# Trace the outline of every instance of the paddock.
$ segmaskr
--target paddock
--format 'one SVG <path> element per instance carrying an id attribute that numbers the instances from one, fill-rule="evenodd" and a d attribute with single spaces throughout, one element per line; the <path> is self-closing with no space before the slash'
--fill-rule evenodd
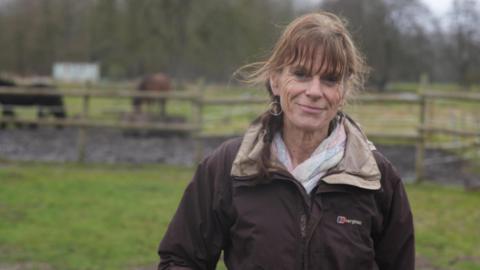
<path id="1" fill-rule="evenodd" d="M 64 136 L 69 142 L 60 147 L 68 156 L 53 157 L 52 150 L 37 150 L 38 155 L 19 154 L 18 156 L 8 152 L 0 153 L 1 158 L 14 160 L 18 157 L 28 157 L 27 160 L 40 160 L 112 163 L 133 162 L 154 162 L 172 164 L 195 164 L 211 151 L 210 140 L 239 136 L 252 120 L 268 107 L 268 99 L 257 90 L 227 90 L 218 86 L 214 91 L 200 82 L 191 86 L 186 90 L 176 89 L 167 93 L 139 93 L 133 90 L 123 89 L 103 89 L 92 86 L 88 88 L 59 90 L 66 100 L 66 107 L 71 114 L 65 119 L 34 119 L 25 114 L 16 119 L 0 119 L 1 122 L 33 123 L 48 131 L 49 127 L 61 124 L 67 128 L 64 133 L 54 133 L 43 138 L 55 138 L 59 143 Z M 478 162 L 479 150 L 480 121 L 478 115 L 480 108 L 480 95 L 476 93 L 453 93 L 436 91 L 423 87 L 418 93 L 397 93 L 380 95 L 369 93 L 360 96 L 347 107 L 347 111 L 354 119 L 358 119 L 371 140 L 380 145 L 406 145 L 415 150 L 415 156 L 409 156 L 408 161 L 414 163 L 414 173 L 410 173 L 407 178 L 419 180 L 428 178 L 430 169 L 453 168 Z M 134 98 L 157 100 L 165 100 L 166 117 L 158 117 L 155 112 L 146 118 L 137 119 L 130 105 Z M 139 149 L 138 153 L 143 152 L 146 157 L 129 157 L 128 152 L 133 150 L 125 150 L 127 154 L 122 154 L 119 149 L 130 144 Z M 480 184 L 474 178 L 458 176 L 467 188 L 476 188 Z M 98 153 L 101 149 L 110 155 L 109 159 L 102 158 Z M 185 146 L 189 151 L 177 151 L 165 149 L 180 149 Z M 28 130 L 22 136 L 10 135 L 13 139 L 28 135 Z M 183 161 L 170 161 L 171 157 L 175 157 Z M 0 89 L 0 93 L 13 90 Z M 5 134 L 16 132 L 9 129 Z M 162 151 L 167 154 L 154 154 Z M 115 142 L 112 147 L 108 142 Z M 22 93 L 20 89 L 15 93 Z"/>

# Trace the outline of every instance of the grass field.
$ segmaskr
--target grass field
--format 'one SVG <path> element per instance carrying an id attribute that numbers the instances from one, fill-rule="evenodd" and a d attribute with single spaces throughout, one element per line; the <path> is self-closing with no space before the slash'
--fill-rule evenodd
<path id="1" fill-rule="evenodd" d="M 62 165 L 31 163 L 0 163 L 0 269 L 22 265 L 29 269 L 106 269 L 151 269 L 157 260 L 156 248 L 177 205 L 184 188 L 193 173 L 192 168 L 155 165 L 144 166 Z M 467 193 L 457 187 L 442 187 L 431 184 L 407 185 L 407 187 L 415 217 L 418 256 L 425 261 L 442 269 L 465 270 L 480 270 L 480 234 L 478 228 L 480 221 L 480 193 Z"/>
<path id="2" fill-rule="evenodd" d="M 12 264 L 26 262 L 50 265 L 54 269 L 131 269 L 135 266 L 150 265 L 157 260 L 155 251 L 159 242 L 191 173 L 190 168 L 154 166 L 139 167 L 125 166 L 110 167 L 98 166 L 55 166 L 38 164 L 18 165 L 3 165 L 0 170 L 0 262 Z"/>

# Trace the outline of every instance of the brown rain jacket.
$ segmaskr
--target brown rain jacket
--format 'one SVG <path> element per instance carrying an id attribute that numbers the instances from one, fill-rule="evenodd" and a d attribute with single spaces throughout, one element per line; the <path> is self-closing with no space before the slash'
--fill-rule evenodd
<path id="1" fill-rule="evenodd" d="M 345 121 L 347 141 L 344 159 L 323 177 L 316 188 L 308 195 L 300 184 L 285 170 L 272 170 L 272 181 L 267 184 L 258 184 L 256 163 L 263 145 L 260 126 L 252 126 L 241 140 L 235 138 L 225 143 L 199 165 L 192 181 L 188 186 L 178 208 L 160 245 L 158 252 L 161 258 L 158 269 L 215 269 L 220 253 L 224 250 L 224 260 L 228 269 L 238 270 L 259 269 L 269 270 L 273 269 L 366 270 L 414 270 L 414 236 L 412 215 L 402 182 L 392 166 L 378 151 L 374 150 L 358 127 L 351 121 Z"/>

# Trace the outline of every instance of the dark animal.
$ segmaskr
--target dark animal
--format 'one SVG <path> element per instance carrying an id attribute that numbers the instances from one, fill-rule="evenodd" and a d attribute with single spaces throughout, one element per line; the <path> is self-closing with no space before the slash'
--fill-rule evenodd
<path id="1" fill-rule="evenodd" d="M 66 113 L 64 105 L 63 98 L 60 94 L 47 94 L 49 95 L 33 94 L 0 93 L 0 104 L 2 108 L 2 117 L 15 117 L 15 112 L 14 110 L 15 106 L 38 106 L 37 115 L 39 119 L 51 115 L 59 119 L 63 119 L 66 117 Z M 35 89 L 50 89 L 54 87 L 48 85 L 39 83 L 26 86 L 24 87 Z M 17 84 L 8 80 L 0 79 L 0 87 L 17 87 Z M 5 128 L 6 124 L 1 122 L 0 128 Z"/>
<path id="2" fill-rule="evenodd" d="M 162 73 L 156 73 L 147 76 L 143 78 L 137 88 L 138 91 L 145 92 L 167 92 L 171 90 L 171 82 L 170 78 L 166 75 Z M 142 98 L 133 98 L 133 109 L 135 114 L 141 114 L 142 110 L 143 104 L 147 103 L 151 103 L 152 99 Z M 160 109 L 160 114 L 162 118 L 165 117 L 165 103 L 166 103 L 165 99 L 160 99 L 158 102 Z"/>

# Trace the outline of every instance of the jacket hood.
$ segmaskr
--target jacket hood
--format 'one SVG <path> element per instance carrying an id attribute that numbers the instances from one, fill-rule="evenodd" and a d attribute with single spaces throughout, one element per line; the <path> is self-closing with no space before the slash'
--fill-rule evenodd
<path id="1" fill-rule="evenodd" d="M 375 148 L 369 141 L 358 125 L 348 116 L 342 115 L 343 121 L 339 121 L 344 125 L 347 138 L 344 157 L 335 167 L 331 168 L 321 181 L 330 184 L 340 184 L 349 185 L 364 189 L 373 190 L 378 190 L 381 186 L 380 182 L 381 174 L 372 152 Z M 247 131 L 244 136 L 238 152 L 233 163 L 231 173 L 232 177 L 241 177 L 241 178 L 258 175 L 259 171 L 257 163 L 260 159 L 262 150 L 265 144 L 264 139 L 265 132 L 260 123 L 251 126 Z M 270 170 L 273 172 L 284 166 L 272 155 L 272 162 L 274 166 Z"/>

